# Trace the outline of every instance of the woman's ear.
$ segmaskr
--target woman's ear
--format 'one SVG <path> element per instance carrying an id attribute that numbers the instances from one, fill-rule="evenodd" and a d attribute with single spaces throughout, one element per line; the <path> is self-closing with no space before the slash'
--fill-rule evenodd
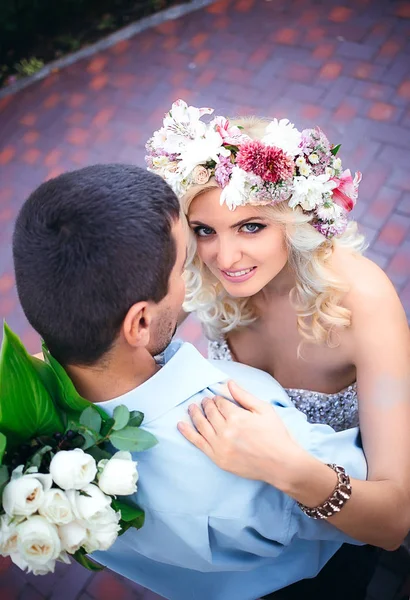
<path id="1" fill-rule="evenodd" d="M 136 347 L 140 346 L 145 347 L 148 345 L 150 337 L 150 327 L 152 320 L 151 308 L 149 303 L 144 301 L 145 302 L 138 302 L 130 307 L 124 320 L 122 330 L 125 339 L 130 346 Z"/>

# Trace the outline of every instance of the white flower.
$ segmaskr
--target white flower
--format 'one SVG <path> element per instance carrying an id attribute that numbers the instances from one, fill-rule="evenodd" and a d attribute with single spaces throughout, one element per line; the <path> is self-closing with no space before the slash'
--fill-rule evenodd
<path id="1" fill-rule="evenodd" d="M 318 164 L 319 162 L 319 158 L 318 154 L 314 153 L 313 153 L 309 155 L 308 159 L 311 164 Z"/>
<path id="2" fill-rule="evenodd" d="M 281 149 L 292 156 L 298 155 L 301 151 L 300 146 L 302 139 L 302 135 L 287 118 L 279 120 L 275 119 L 267 125 L 264 136 L 262 141 L 268 145 L 275 146 Z"/>
<path id="3" fill-rule="evenodd" d="M 330 192 L 337 184 L 329 179 L 329 175 L 322 175 L 316 176 L 312 175 L 308 177 L 298 176 L 293 179 L 293 191 L 291 199 L 289 201 L 289 206 L 293 208 L 299 205 L 305 210 L 308 211 L 315 209 L 318 205 L 323 203 L 323 199 L 324 195 Z"/>
<path id="4" fill-rule="evenodd" d="M 17 530 L 16 525 L 8 515 L 2 515 L 0 518 L 0 556 L 8 556 L 13 553 L 17 551 Z"/>
<path id="5" fill-rule="evenodd" d="M 111 459 L 107 460 L 103 460 L 98 463 L 98 467 L 103 469 L 98 482 L 99 487 L 105 494 L 114 495 L 129 495 L 137 492 L 137 483 L 138 479 L 137 462 L 132 460 L 131 452 L 121 451 L 113 455 Z"/>
<path id="6" fill-rule="evenodd" d="M 91 524 L 94 521 L 98 522 L 105 514 L 108 507 L 110 507 L 111 502 L 111 498 L 107 496 L 94 484 L 89 484 L 80 491 L 72 490 L 68 490 L 67 493 L 75 518 Z"/>
<path id="7" fill-rule="evenodd" d="M 307 164 L 304 157 L 299 155 L 295 161 L 296 166 L 300 168 L 301 167 Z"/>
<path id="8" fill-rule="evenodd" d="M 168 184 L 172 189 L 179 199 L 188 191 L 191 184 L 191 180 L 187 177 L 183 177 L 180 172 L 175 172 L 172 170 L 166 169 L 162 174 L 163 177 Z"/>
<path id="9" fill-rule="evenodd" d="M 222 191 L 220 198 L 220 204 L 226 203 L 230 210 L 234 210 L 238 206 L 246 205 L 248 198 L 247 193 L 248 185 L 247 178 L 248 174 L 236 165 L 232 168 L 232 173 L 228 183 Z"/>
<path id="10" fill-rule="evenodd" d="M 96 463 L 93 457 L 86 453 L 81 449 L 78 448 L 73 450 L 57 452 L 53 458 L 50 465 L 50 471 L 52 478 L 57 485 L 64 490 L 75 489 L 81 489 L 95 479 L 97 471 Z"/>
<path id="11" fill-rule="evenodd" d="M 37 570 L 42 574 L 47 572 L 54 571 L 55 561 L 59 556 L 61 552 L 61 545 L 56 526 L 49 523 L 43 516 L 33 516 L 17 526 L 17 553 L 20 558 L 27 563 L 29 571 Z M 12 559 L 15 563 L 15 555 L 13 552 Z"/>
<path id="12" fill-rule="evenodd" d="M 300 166 L 299 169 L 301 175 L 305 177 L 307 177 L 310 175 L 311 171 L 311 167 L 306 163 L 305 164 Z"/>
<path id="13" fill-rule="evenodd" d="M 166 115 L 163 122 L 166 133 L 166 137 L 165 141 L 161 141 L 161 147 L 170 153 L 176 153 L 183 152 L 191 141 L 199 138 L 205 135 L 207 126 L 206 124 L 200 121 L 201 117 L 205 114 L 212 114 L 213 109 L 207 108 L 200 108 L 189 106 L 182 100 L 177 100 L 172 106 L 170 111 Z"/>
<path id="14" fill-rule="evenodd" d="M 43 502 L 44 492 L 51 488 L 52 482 L 51 475 L 34 473 L 20 476 L 22 477 L 12 478 L 4 489 L 2 501 L 4 510 L 9 516 L 29 516 L 37 511 Z"/>
<path id="15" fill-rule="evenodd" d="M 87 530 L 85 526 L 81 522 L 77 521 L 71 521 L 70 523 L 63 525 L 58 528 L 59 534 L 60 539 L 63 550 L 67 551 L 68 553 L 73 554 L 82 546 L 87 538 Z"/>
<path id="16" fill-rule="evenodd" d="M 333 163 L 333 168 L 336 170 L 340 170 L 342 165 L 342 162 L 340 158 L 334 158 Z"/>
<path id="17" fill-rule="evenodd" d="M 45 492 L 43 502 L 39 509 L 39 513 L 43 516 L 50 522 L 58 525 L 62 525 L 70 522 L 73 518 L 73 516 L 70 503 L 65 493 L 61 489 L 53 488 Z"/>
<path id="18" fill-rule="evenodd" d="M 119 522 L 120 518 L 120 513 L 117 513 L 110 507 L 100 519 L 98 522 L 93 522 L 91 526 L 87 528 L 87 537 L 83 545 L 86 551 L 89 553 L 99 550 L 103 551 L 108 550 L 110 546 L 114 543 L 118 535 L 120 528 Z"/>
<path id="19" fill-rule="evenodd" d="M 186 176 L 198 165 L 203 165 L 210 160 L 217 162 L 219 162 L 219 155 L 229 157 L 231 152 L 222 145 L 223 141 L 221 136 L 218 132 L 211 129 L 208 129 L 203 136 L 197 138 L 189 141 L 181 152 L 181 162 L 179 168 L 182 174 Z"/>
<path id="20" fill-rule="evenodd" d="M 168 167 L 170 163 L 168 156 L 163 155 L 155 157 L 152 157 L 152 164 L 153 168 L 158 169 L 164 169 Z"/>
<path id="21" fill-rule="evenodd" d="M 166 129 L 163 127 L 159 130 L 155 131 L 149 143 L 150 143 L 151 147 L 156 150 L 159 150 L 163 148 L 166 142 L 167 138 L 167 133 Z"/>
<path id="22" fill-rule="evenodd" d="M 317 216 L 324 221 L 336 220 L 340 218 L 343 213 L 343 209 L 339 206 L 331 201 L 326 201 L 323 205 L 319 206 L 316 211 Z"/>

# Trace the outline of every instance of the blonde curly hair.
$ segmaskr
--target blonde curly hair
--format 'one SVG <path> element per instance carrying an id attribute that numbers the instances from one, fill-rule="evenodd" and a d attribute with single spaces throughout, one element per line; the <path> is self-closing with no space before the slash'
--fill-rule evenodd
<path id="1" fill-rule="evenodd" d="M 331 333 L 337 328 L 345 328 L 351 325 L 351 311 L 341 305 L 342 298 L 348 290 L 347 284 L 337 276 L 329 264 L 329 260 L 337 246 L 342 246 L 356 253 L 362 253 L 366 246 L 363 236 L 358 233 L 357 222 L 351 221 L 343 234 L 328 240 L 310 225 L 311 216 L 304 213 L 299 206 L 292 210 L 285 201 L 272 206 L 266 206 L 260 209 L 267 217 L 284 226 L 285 240 L 288 252 L 288 262 L 294 273 L 296 282 L 290 293 L 290 300 L 296 312 L 298 329 L 303 339 L 311 342 L 332 345 Z M 186 294 L 184 309 L 188 312 L 194 311 L 202 324 L 206 335 L 211 340 L 217 340 L 236 328 L 243 327 L 255 321 L 256 317 L 249 298 L 235 298 L 230 296 L 219 281 L 204 264 L 196 252 L 196 241 L 194 233 L 189 231 L 188 258 L 186 269 Z M 268 120 L 253 117 L 235 119 L 230 122 L 243 128 L 244 132 L 253 139 L 261 139 Z M 181 198 L 181 207 L 184 215 L 188 215 L 191 203 L 199 195 L 218 187 L 213 177 L 207 184 L 194 186 Z"/>

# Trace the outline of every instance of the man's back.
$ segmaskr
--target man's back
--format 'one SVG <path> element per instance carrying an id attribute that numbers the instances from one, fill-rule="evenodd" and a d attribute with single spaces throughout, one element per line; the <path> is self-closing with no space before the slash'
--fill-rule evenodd
<path id="1" fill-rule="evenodd" d="M 187 420 L 187 406 L 221 391 L 220 383 L 231 377 L 262 399 L 274 402 L 280 415 L 300 444 L 324 461 L 342 463 L 351 475 L 360 478 L 365 477 L 365 462 L 362 452 L 355 444 L 356 430 L 336 434 L 325 426 L 310 426 L 303 415 L 294 409 L 286 394 L 269 375 L 237 363 L 208 362 L 189 344 L 172 344 L 167 353 L 165 366 L 153 377 L 137 389 L 117 399 L 100 405 L 109 412 L 121 403 L 145 413 L 144 427 L 158 438 L 159 444 L 148 452 L 138 455 L 140 479 L 137 501 L 146 512 L 146 521 L 142 531 L 129 530 L 109 552 L 95 554 L 96 559 L 114 570 L 170 599 L 181 600 L 251 600 L 303 578 L 314 576 L 347 538 L 329 524 L 310 520 L 298 509 L 294 501 L 274 488 L 261 482 L 242 479 L 219 469 L 180 435 L 176 428 L 177 421 Z"/>

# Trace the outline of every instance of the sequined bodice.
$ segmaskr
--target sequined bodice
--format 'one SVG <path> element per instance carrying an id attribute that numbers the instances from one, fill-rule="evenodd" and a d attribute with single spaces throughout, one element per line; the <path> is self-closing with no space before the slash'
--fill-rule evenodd
<path id="1" fill-rule="evenodd" d="M 300 389 L 289 388 L 285 388 L 286 391 L 296 408 L 306 414 L 308 421 L 312 423 L 321 423 L 330 425 L 334 430 L 339 431 L 359 425 L 358 408 L 357 385 L 354 383 L 337 393 L 330 394 Z M 224 360 L 233 360 L 228 344 L 225 340 L 209 342 L 208 349 L 208 357 L 211 359 Z"/>

